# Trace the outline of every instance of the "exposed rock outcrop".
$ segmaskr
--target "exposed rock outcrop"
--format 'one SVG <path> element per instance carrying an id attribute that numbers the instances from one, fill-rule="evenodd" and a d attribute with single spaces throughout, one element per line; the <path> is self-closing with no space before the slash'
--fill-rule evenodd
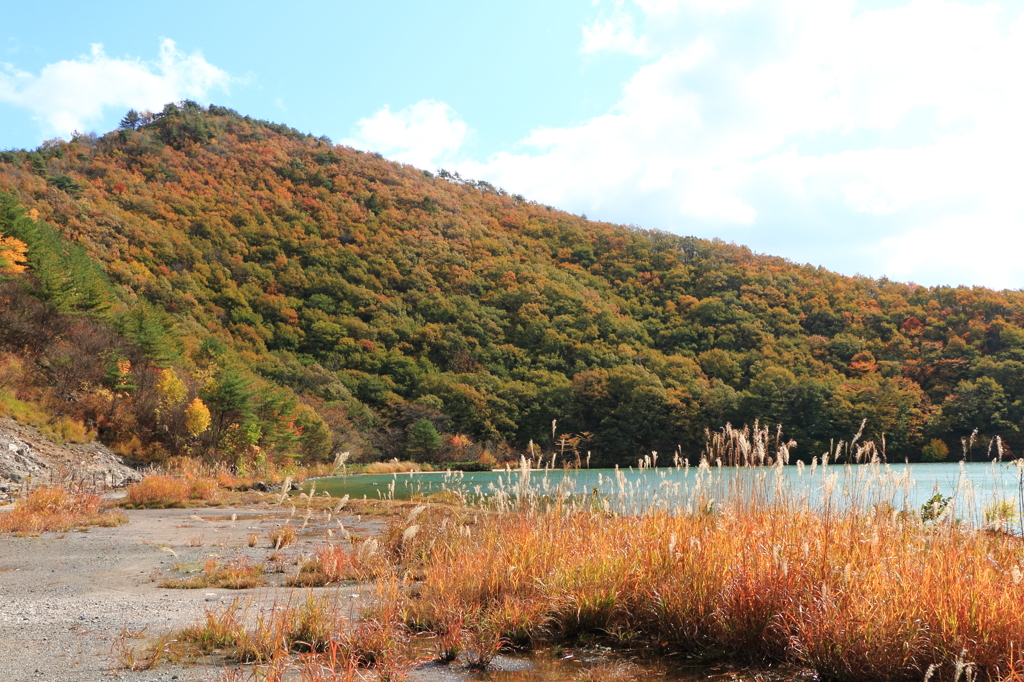
<path id="1" fill-rule="evenodd" d="M 124 458 L 98 443 L 58 445 L 41 434 L 37 429 L 7 418 L 0 418 L 0 503 L 8 502 L 13 493 L 31 484 L 72 481 L 103 488 L 119 488 L 141 479 L 141 474 Z"/>

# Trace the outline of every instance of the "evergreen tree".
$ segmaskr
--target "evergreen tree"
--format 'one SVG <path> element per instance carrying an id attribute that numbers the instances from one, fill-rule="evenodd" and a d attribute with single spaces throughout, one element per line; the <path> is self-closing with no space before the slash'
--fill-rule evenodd
<path id="1" fill-rule="evenodd" d="M 120 128 L 134 130 L 140 126 L 142 119 L 138 112 L 134 109 L 130 109 L 120 122 Z"/>

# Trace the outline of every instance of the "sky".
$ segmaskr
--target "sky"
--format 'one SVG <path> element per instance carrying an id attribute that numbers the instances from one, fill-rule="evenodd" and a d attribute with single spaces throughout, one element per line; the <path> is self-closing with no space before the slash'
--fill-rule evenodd
<path id="1" fill-rule="evenodd" d="M 755 250 L 842 272 L 923 284 L 1024 289 L 1024 0 L 985 3 L 966 0 L 644 0 L 335 1 L 122 3 L 0 1 L 0 149 L 35 147 L 46 139 L 114 129 L 128 108 L 158 110 L 167 102 L 186 98 L 225 106 L 431 171 L 442 167 L 593 219 L 744 244 Z"/>

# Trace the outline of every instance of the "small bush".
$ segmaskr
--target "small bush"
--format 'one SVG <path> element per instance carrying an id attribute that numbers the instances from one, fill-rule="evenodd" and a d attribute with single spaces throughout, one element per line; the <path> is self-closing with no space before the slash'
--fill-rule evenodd
<path id="1" fill-rule="evenodd" d="M 61 417 L 42 430 L 49 435 L 59 444 L 68 443 L 88 443 L 95 439 L 95 432 L 89 429 L 79 420 L 68 417 Z"/>

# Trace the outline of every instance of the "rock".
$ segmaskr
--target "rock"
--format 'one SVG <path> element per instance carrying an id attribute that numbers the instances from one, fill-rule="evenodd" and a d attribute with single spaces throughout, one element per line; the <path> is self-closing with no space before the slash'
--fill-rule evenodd
<path id="1" fill-rule="evenodd" d="M 141 480 L 141 474 L 129 465 L 127 460 L 98 443 L 58 445 L 45 437 L 36 429 L 7 418 L 0 418 L 0 478 L 18 485 L 31 479 L 33 483 L 46 483 L 67 480 L 73 480 L 108 488 L 117 488 Z"/>
<path id="2" fill-rule="evenodd" d="M 262 481 L 256 481 L 252 487 L 253 490 L 261 492 L 268 492 L 269 489 L 266 483 Z"/>

